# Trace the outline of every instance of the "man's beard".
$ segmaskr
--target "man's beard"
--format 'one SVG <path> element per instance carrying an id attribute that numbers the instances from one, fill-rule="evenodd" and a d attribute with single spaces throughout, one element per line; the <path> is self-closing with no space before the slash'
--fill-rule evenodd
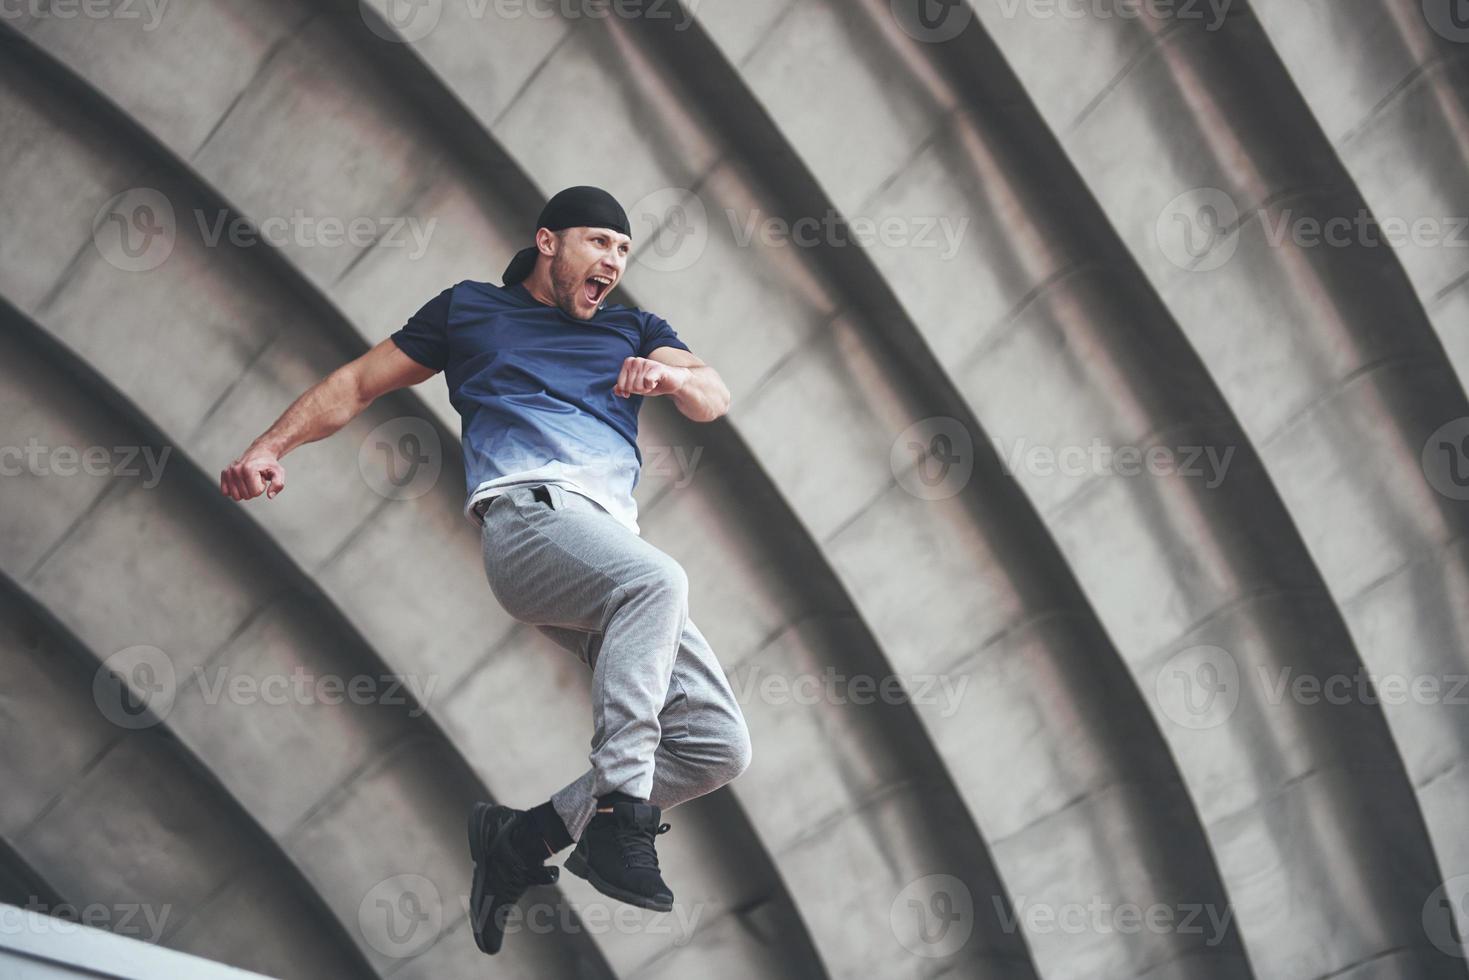
<path id="1" fill-rule="evenodd" d="M 579 315 L 576 310 L 576 305 L 583 280 L 577 278 L 568 261 L 559 254 L 553 257 L 550 272 L 553 296 L 558 307 L 569 316 L 578 319 L 591 319 Z"/>

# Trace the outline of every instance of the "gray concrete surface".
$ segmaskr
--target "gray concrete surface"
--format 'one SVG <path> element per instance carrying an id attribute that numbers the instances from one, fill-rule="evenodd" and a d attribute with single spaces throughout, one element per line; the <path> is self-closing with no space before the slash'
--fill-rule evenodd
<path id="1" fill-rule="evenodd" d="M 233 928 L 162 941 L 244 966 L 283 894 L 336 920 L 276 952 L 279 975 L 315 975 L 307 956 L 353 957 L 382 976 L 535 976 L 1462 977 L 1450 922 L 1461 865 L 1463 706 L 1281 697 L 1268 678 L 1403 675 L 1447 681 L 1463 671 L 1462 504 L 1424 449 L 1439 426 L 1464 418 L 1461 257 L 1447 251 L 1275 246 L 1264 233 L 1278 214 L 1451 212 L 1463 175 L 1458 143 L 1460 52 L 1403 3 L 1303 4 L 1234 4 L 1218 25 L 1109 16 L 1110 5 L 1049 17 L 1029 2 L 927 7 L 965 30 L 915 19 L 905 0 L 670 3 L 665 15 L 595 17 L 505 4 L 202 0 L 136 20 L 25 7 L 3 19 L 0 281 L 6 314 L 4 445 L 170 447 L 165 480 L 6 476 L 4 574 L 95 662 L 139 645 L 164 649 L 176 667 L 416 678 L 422 696 L 405 704 L 261 706 L 180 695 L 164 721 L 194 767 L 130 758 L 114 778 L 203 788 L 264 857 L 227 907 Z M 477 795 L 528 805 L 578 770 L 591 724 L 579 665 L 503 615 L 487 593 L 461 505 L 456 423 L 439 380 L 380 403 L 342 435 L 292 456 L 287 494 L 240 508 L 211 495 L 208 478 L 310 381 L 377 341 L 451 281 L 497 278 L 546 192 L 589 181 L 620 194 L 645 244 L 623 298 L 666 315 L 735 393 L 729 419 L 697 427 L 654 399 L 644 409 L 643 533 L 690 569 L 692 607 L 739 690 L 754 735 L 756 765 L 731 788 L 672 814 L 678 832 L 660 840 L 682 915 L 598 926 L 612 910 L 577 880 L 543 899 L 564 927 L 512 938 L 506 959 L 485 964 L 464 928 L 462 808 Z M 93 855 L 11 845 L 13 877 L 115 897 L 187 890 L 210 865 L 178 847 L 146 877 L 109 874 Z M 209 219 L 286 220 L 295 215 L 416 221 L 424 241 L 210 243 Z M 106 219 L 162 198 L 175 214 L 167 260 L 143 271 L 107 237 Z M 1028 450 L 1080 451 L 1094 443 L 1196 457 L 1216 473 L 1040 466 Z M 435 475 L 400 493 L 371 451 L 409 431 L 425 440 Z M 1176 218 L 1210 230 L 1213 186 L 1249 218 L 1194 253 Z M 74 759 L 110 733 L 70 688 Z M 831 677 L 898 681 L 907 696 L 864 703 Z M 163 851 L 140 799 L 121 809 L 143 855 Z M 390 920 L 430 895 L 439 915 L 404 942 Z M 12 763 L 54 794 L 70 777 L 29 754 Z M 860 248 L 842 239 L 861 221 L 910 235 Z M 1163 928 L 1118 927 L 1128 907 L 1166 912 Z M 749 238 L 807 217 L 812 241 Z M 958 453 L 937 482 L 914 450 Z"/>

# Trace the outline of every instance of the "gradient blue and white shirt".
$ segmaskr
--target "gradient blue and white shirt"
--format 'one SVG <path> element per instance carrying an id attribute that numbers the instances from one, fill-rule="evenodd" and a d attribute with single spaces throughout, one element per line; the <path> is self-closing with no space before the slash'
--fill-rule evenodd
<path id="1" fill-rule="evenodd" d="M 620 397 L 611 392 L 627 356 L 646 357 L 661 346 L 689 350 L 664 319 L 632 307 L 605 306 L 590 320 L 581 321 L 535 299 L 521 284 L 505 287 L 465 280 L 439 294 L 391 336 L 396 345 L 417 363 L 444 372 L 451 400 L 462 419 L 462 442 L 467 484 L 466 517 L 480 525 L 474 504 L 514 487 L 553 483 L 590 499 L 634 533 L 640 533 L 633 493 L 643 460 L 637 445 L 638 415 L 644 396 Z"/>

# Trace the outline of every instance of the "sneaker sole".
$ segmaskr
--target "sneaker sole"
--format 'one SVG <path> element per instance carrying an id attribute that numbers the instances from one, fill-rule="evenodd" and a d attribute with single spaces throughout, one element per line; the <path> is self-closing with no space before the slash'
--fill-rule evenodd
<path id="1" fill-rule="evenodd" d="M 585 862 L 579 851 L 574 850 L 565 863 L 563 868 L 587 881 L 598 891 L 607 896 L 631 905 L 658 912 L 667 912 L 673 909 L 672 901 L 661 901 L 627 891 L 610 884 Z"/>
<path id="2" fill-rule="evenodd" d="M 496 808 L 484 803 L 477 803 L 472 806 L 468 820 L 468 836 L 471 856 L 474 864 L 470 902 L 470 914 L 472 930 L 476 944 L 483 953 L 493 955 L 499 951 L 500 943 L 491 947 L 485 935 L 485 927 L 489 925 L 488 910 L 483 908 L 485 900 L 485 859 L 484 844 L 486 827 Z"/>
<path id="3" fill-rule="evenodd" d="M 496 824 L 496 834 L 503 833 L 508 819 L 513 817 L 515 811 L 505 806 L 493 806 L 480 802 L 471 807 L 467 828 L 471 858 L 474 864 L 469 910 L 472 930 L 476 944 L 481 951 L 490 955 L 497 953 L 503 944 L 503 931 L 496 931 L 493 944 L 487 935 L 491 930 L 492 909 L 486 906 L 487 897 L 485 893 L 488 859 L 485 843 L 491 823 Z M 547 884 L 555 884 L 560 869 L 550 867 L 550 880 Z"/>

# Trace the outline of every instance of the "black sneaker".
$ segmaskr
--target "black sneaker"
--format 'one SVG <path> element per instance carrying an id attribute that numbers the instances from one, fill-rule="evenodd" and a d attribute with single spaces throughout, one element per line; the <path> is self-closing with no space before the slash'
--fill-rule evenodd
<path id="1" fill-rule="evenodd" d="M 670 825 L 659 823 L 661 809 L 649 803 L 612 803 L 612 813 L 596 813 L 564 866 L 567 870 L 587 880 L 602 894 L 639 907 L 665 912 L 672 909 L 674 896 L 661 877 L 655 847 L 655 837 L 669 831 Z"/>
<path id="2" fill-rule="evenodd" d="M 530 886 L 555 884 L 559 876 L 558 867 L 528 864 L 511 845 L 511 832 L 523 817 L 523 812 L 508 807 L 477 803 L 471 808 L 468 824 L 470 849 L 474 864 L 470 902 L 471 923 L 476 943 L 483 953 L 494 954 L 501 949 L 508 912 Z"/>

